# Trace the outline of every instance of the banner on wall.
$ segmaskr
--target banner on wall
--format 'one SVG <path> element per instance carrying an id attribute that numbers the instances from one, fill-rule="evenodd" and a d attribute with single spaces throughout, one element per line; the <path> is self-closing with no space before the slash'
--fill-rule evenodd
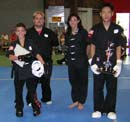
<path id="1" fill-rule="evenodd" d="M 49 6 L 48 9 L 47 15 L 49 23 L 64 23 L 64 6 Z"/>

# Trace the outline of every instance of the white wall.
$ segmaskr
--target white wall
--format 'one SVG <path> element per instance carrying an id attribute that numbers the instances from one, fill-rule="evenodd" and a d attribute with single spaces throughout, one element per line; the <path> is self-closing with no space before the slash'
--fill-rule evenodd
<path id="1" fill-rule="evenodd" d="M 92 26 L 93 21 L 92 16 L 92 8 L 78 8 L 78 13 L 82 21 L 82 23 L 85 29 L 89 30 Z"/>
<path id="2" fill-rule="evenodd" d="M 92 15 L 93 17 L 92 12 L 92 8 L 78 8 L 78 13 L 82 21 L 82 23 L 85 29 L 89 30 L 92 26 L 93 22 L 93 18 Z M 68 17 L 70 14 L 70 8 L 65 8 L 65 12 L 64 10 L 65 14 L 65 24 L 67 21 Z M 48 10 L 46 8 L 46 24 L 48 28 L 49 26 L 49 24 L 47 18 L 47 14 Z"/>

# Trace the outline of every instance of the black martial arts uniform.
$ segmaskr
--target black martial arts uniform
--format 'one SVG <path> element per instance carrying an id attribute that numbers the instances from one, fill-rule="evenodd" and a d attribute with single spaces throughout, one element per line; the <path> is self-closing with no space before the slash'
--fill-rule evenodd
<path id="1" fill-rule="evenodd" d="M 83 104 L 84 104 L 87 96 L 88 82 L 88 59 L 86 51 L 88 43 L 87 37 L 88 37 L 87 31 L 85 29 L 81 28 L 82 29 L 79 29 L 77 33 L 74 35 L 70 33 L 66 33 L 65 37 L 66 53 L 66 58 L 68 66 L 68 68 L 69 80 L 72 88 L 71 90 L 71 94 L 73 102 L 77 102 L 77 101 Z"/>
<path id="2" fill-rule="evenodd" d="M 32 28 L 28 29 L 26 37 L 29 39 L 31 39 L 33 42 L 38 48 L 40 54 L 45 62 L 45 75 L 43 76 L 39 79 L 37 80 L 40 80 L 41 84 L 42 92 L 42 100 L 41 98 L 42 102 L 52 101 L 51 100 L 51 93 L 50 80 L 52 72 L 52 56 L 53 46 L 58 46 L 59 42 L 58 44 L 58 39 L 55 33 L 49 29 L 48 29 L 44 27 L 43 28 L 41 32 L 42 33 L 38 33 L 33 26 Z M 29 99 L 29 93 L 27 96 L 27 102 L 31 101 Z"/>
<path id="3" fill-rule="evenodd" d="M 30 54 L 29 55 L 25 57 L 25 55 L 23 56 L 18 56 L 19 60 L 21 60 L 25 62 L 24 66 L 22 67 L 21 67 L 14 62 L 11 63 L 13 63 L 14 75 L 14 79 L 15 95 L 15 100 L 16 106 L 15 104 L 16 111 L 16 115 L 18 116 L 22 116 L 22 113 L 21 115 L 17 115 L 20 114 L 17 112 L 23 112 L 24 103 L 23 100 L 23 88 L 25 81 L 26 83 L 27 88 L 29 95 L 30 93 L 30 102 L 32 103 L 32 107 L 33 109 L 34 115 L 36 115 L 40 113 L 40 106 L 37 101 L 36 96 L 35 86 L 37 82 L 35 77 L 33 75 L 31 71 L 31 66 L 32 60 L 33 62 L 35 58 L 38 53 L 38 51 L 35 45 L 33 45 L 33 44 L 30 40 L 26 40 L 24 43 L 24 47 L 22 48 L 24 48 L 30 52 Z M 9 45 L 9 49 L 7 55 L 7 56 L 11 55 L 15 55 L 15 51 L 14 51 L 17 44 L 19 44 L 20 46 L 20 44 L 19 40 L 12 42 L 10 46 Z"/>
<path id="4" fill-rule="evenodd" d="M 92 64 L 97 64 L 99 68 L 102 67 L 104 67 L 104 65 L 107 60 L 107 55 L 108 55 L 106 51 L 110 51 L 110 56 L 109 60 L 111 68 L 112 70 L 116 63 L 116 59 L 117 61 L 116 54 L 116 49 L 117 47 L 122 45 L 122 29 L 119 25 L 112 23 L 111 23 L 109 28 L 107 31 L 105 28 L 103 24 L 104 23 L 99 23 L 92 28 L 93 34 L 91 38 L 91 43 L 95 45 L 96 48 L 94 58 L 93 56 Z M 103 113 L 115 112 L 116 103 L 117 85 L 117 78 L 112 74 L 106 74 L 102 73 L 98 75 L 94 74 L 94 111 L 99 111 Z M 103 90 L 104 88 L 104 84 L 106 84 L 106 90 L 107 92 L 105 97 Z"/>

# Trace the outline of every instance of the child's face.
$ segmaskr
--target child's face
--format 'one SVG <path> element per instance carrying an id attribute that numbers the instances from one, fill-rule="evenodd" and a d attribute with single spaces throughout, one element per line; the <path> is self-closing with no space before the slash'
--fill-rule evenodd
<path id="1" fill-rule="evenodd" d="M 100 15 L 101 17 L 104 22 L 110 22 L 113 15 L 113 12 L 110 7 L 105 7 L 101 10 Z"/>
<path id="2" fill-rule="evenodd" d="M 24 38 L 26 33 L 26 31 L 24 27 L 17 27 L 15 32 L 18 38 L 21 39 L 19 38 Z"/>

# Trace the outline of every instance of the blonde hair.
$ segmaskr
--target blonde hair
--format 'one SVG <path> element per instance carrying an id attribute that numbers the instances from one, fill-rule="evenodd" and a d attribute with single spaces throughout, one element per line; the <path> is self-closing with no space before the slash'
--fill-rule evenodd
<path id="1" fill-rule="evenodd" d="M 37 15 L 41 15 L 44 19 L 45 15 L 42 11 L 35 11 L 33 14 L 33 20 Z"/>

